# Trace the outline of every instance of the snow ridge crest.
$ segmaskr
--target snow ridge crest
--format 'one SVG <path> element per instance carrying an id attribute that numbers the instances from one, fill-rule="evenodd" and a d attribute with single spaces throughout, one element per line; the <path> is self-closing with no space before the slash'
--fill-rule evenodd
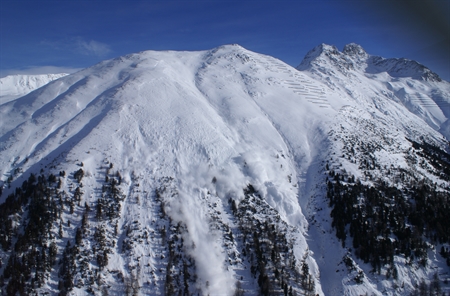
<path id="1" fill-rule="evenodd" d="M 435 73 L 423 65 L 415 61 L 404 58 L 384 58 L 377 56 L 372 56 L 365 51 L 362 46 L 355 43 L 351 43 L 344 46 L 342 53 L 333 45 L 322 44 L 309 51 L 297 69 L 302 71 L 309 70 L 313 72 L 320 72 L 327 75 L 332 75 L 336 70 L 347 77 L 351 76 L 351 71 L 356 71 L 364 74 L 366 73 L 370 74 L 386 72 L 392 77 L 409 77 L 417 80 L 434 81 L 439 82 L 443 80 Z"/>

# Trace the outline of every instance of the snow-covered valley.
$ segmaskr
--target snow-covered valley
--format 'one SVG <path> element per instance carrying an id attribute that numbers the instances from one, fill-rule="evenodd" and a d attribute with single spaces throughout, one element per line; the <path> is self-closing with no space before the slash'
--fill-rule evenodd
<path id="1" fill-rule="evenodd" d="M 228 45 L 201 52 L 147 51 L 109 60 L 51 82 L 25 96 L 0 102 L 0 164 L 2 188 L 0 269 L 2 290 L 6 293 L 81 295 L 88 294 L 132 295 L 406 295 L 437 283 L 442 291 L 450 291 L 447 259 L 450 231 L 438 214 L 434 224 L 421 225 L 415 216 L 419 202 L 414 190 L 419 182 L 437 201 L 446 200 L 443 210 L 449 209 L 450 84 L 416 62 L 370 56 L 358 45 L 350 44 L 341 52 L 329 45 L 320 45 L 311 51 L 297 69 L 272 57 L 252 52 L 237 45 Z M 349 220 L 367 218 L 369 224 L 377 220 L 365 207 L 354 212 L 344 207 L 343 212 L 351 216 L 346 220 L 336 213 L 350 191 L 357 192 L 358 205 L 368 205 L 370 188 L 375 188 L 384 204 L 404 199 L 408 210 L 402 229 L 397 220 L 381 226 L 374 222 L 371 228 L 393 229 L 391 233 L 373 231 L 375 251 L 360 242 L 354 242 L 355 227 Z M 409 248 L 418 254 L 412 257 L 400 247 L 405 226 L 422 238 Z M 372 208 L 374 213 L 388 212 L 396 215 L 394 206 L 384 209 L 378 204 Z M 388 240 L 393 242 L 392 252 L 382 253 Z"/>

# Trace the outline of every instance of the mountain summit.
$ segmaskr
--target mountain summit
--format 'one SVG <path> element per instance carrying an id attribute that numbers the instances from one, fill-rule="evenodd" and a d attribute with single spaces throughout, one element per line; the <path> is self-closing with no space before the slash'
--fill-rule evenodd
<path id="1" fill-rule="evenodd" d="M 433 128 L 441 131 L 446 137 L 450 138 L 447 130 L 450 123 L 446 120 L 450 117 L 450 95 L 448 82 L 440 80 L 439 76 L 424 66 L 412 60 L 392 58 L 388 59 L 367 54 L 361 46 L 353 43 L 345 46 L 342 52 L 333 46 L 323 44 L 310 51 L 296 69 L 312 74 L 314 78 L 324 82 L 332 89 L 339 89 L 348 93 L 351 97 L 360 96 L 375 101 L 379 99 L 381 95 L 402 104 L 411 112 L 422 118 Z"/>
<path id="2" fill-rule="evenodd" d="M 364 49 L 359 45 L 354 43 L 350 43 L 350 44 L 345 45 L 343 49 L 343 53 L 349 56 L 352 56 L 366 58 L 368 57 L 368 55 Z"/>
<path id="3" fill-rule="evenodd" d="M 348 71 L 353 70 L 365 73 L 381 73 L 385 72 L 394 77 L 407 77 L 419 80 L 433 81 L 440 82 L 440 77 L 429 69 L 415 61 L 402 58 L 392 58 L 386 59 L 381 57 L 369 55 L 360 45 L 353 43 L 344 46 L 342 53 L 334 46 L 322 44 L 308 52 L 301 64 L 296 68 L 300 70 L 315 69 L 323 72 L 324 71 L 331 68 L 338 68 L 341 73 L 348 76 Z M 331 73 L 323 73 L 327 75 Z"/>
<path id="4" fill-rule="evenodd" d="M 200 52 L 146 51 L 108 60 L 57 80 L 26 95 L 0 105 L 0 166 L 2 181 L 0 228 L 1 286 L 7 293 L 81 295 L 86 294 L 199 295 L 361 295 L 408 295 L 421 285 L 448 289 L 444 281 L 450 236 L 448 226 L 449 171 L 450 165 L 447 125 L 450 87 L 448 82 L 411 76 L 395 75 L 388 71 L 374 71 L 375 59 L 356 44 L 347 45 L 342 52 L 331 46 L 323 44 L 310 51 L 297 70 L 272 57 L 252 52 L 238 45 L 228 45 Z M 380 58 L 377 69 L 396 68 Z"/>

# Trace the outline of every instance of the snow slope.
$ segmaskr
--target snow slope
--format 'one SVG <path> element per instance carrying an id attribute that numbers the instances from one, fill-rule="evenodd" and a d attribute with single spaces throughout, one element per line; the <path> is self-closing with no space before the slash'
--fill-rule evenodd
<path id="1" fill-rule="evenodd" d="M 326 295 L 340 295 L 342 286 L 346 295 L 360 295 L 366 293 L 376 295 L 408 295 L 425 278 L 430 279 L 437 270 L 442 275 L 442 279 L 448 278 L 448 269 L 437 260 L 434 254 L 428 268 L 420 269 L 417 265 L 413 268 L 406 266 L 404 258 L 400 256 L 395 258 L 398 268 L 402 270 L 402 275 L 398 280 L 386 281 L 386 270 L 381 271 L 381 276 L 374 273 L 371 266 L 357 259 L 355 263 L 365 274 L 364 284 L 356 284 L 353 279 L 356 271 L 349 271 L 342 260 L 346 255 L 351 254 L 351 248 L 339 247 L 340 242 L 336 239 L 335 231 L 331 226 L 330 209 L 322 187 L 315 184 L 325 183 L 327 173 L 323 164 L 324 160 L 330 164 L 330 169 L 345 175 L 353 175 L 363 183 L 376 188 L 375 178 L 379 178 L 388 184 L 402 188 L 403 184 L 389 176 L 389 168 L 415 172 L 416 178 L 424 180 L 429 178 L 444 188 L 448 188 L 448 181 L 435 178 L 427 172 L 417 172 L 417 167 L 408 160 L 412 145 L 405 139 L 423 140 L 448 150 L 447 142 L 449 135 L 445 129 L 448 123 L 450 84 L 442 80 L 429 70 L 416 62 L 402 59 L 385 59 L 367 54 L 359 45 L 351 44 L 345 46 L 342 52 L 333 46 L 322 44 L 310 51 L 297 69 L 312 79 L 324 82 L 328 91 L 346 100 L 335 117 L 335 125 L 329 128 L 328 139 L 330 146 L 319 159 L 323 163 L 312 167 L 309 182 L 309 190 L 304 194 L 310 196 L 309 204 L 302 208 L 311 224 L 309 232 L 311 239 L 310 248 L 315 252 L 321 272 L 322 286 Z M 371 147 L 370 158 L 377 165 L 368 171 L 361 168 L 367 160 L 367 154 L 362 152 L 364 147 Z M 346 244 L 351 246 L 351 239 Z"/>
<path id="2" fill-rule="evenodd" d="M 327 83 L 328 87 L 345 91 L 352 97 L 365 97 L 370 100 L 381 109 L 385 101 L 391 101 L 402 104 L 412 113 L 418 116 L 434 129 L 439 130 L 449 139 L 448 129 L 450 113 L 450 83 L 439 78 L 439 76 L 424 66 L 412 60 L 392 58 L 388 59 L 367 54 L 361 46 L 354 44 L 346 45 L 341 53 L 333 46 L 322 44 L 310 51 L 297 69 L 311 73 L 313 77 Z"/>
<path id="3" fill-rule="evenodd" d="M 84 174 L 82 186 L 71 177 L 63 177 L 62 190 L 72 196 L 79 185 L 84 193 L 76 208 L 76 217 L 65 210 L 61 219 L 79 226 L 84 203 L 97 205 L 110 166 L 120 176 L 119 187 L 125 198 L 121 201 L 120 216 L 109 225 L 88 217 L 93 228 L 104 224 L 112 243 L 107 267 L 100 272 L 102 280 L 93 285 L 96 294 L 109 285 L 111 294 L 122 294 L 125 288 L 116 284 L 119 273 L 138 282 L 142 294 L 163 295 L 168 288 L 163 285 L 173 263 L 165 246 L 161 229 L 172 229 L 170 225 L 181 225 L 181 259 L 195 262 L 195 279 L 188 289 L 193 294 L 232 295 L 238 282 L 249 295 L 259 295 L 257 276 L 249 272 L 253 261 L 244 255 L 245 237 L 242 222 L 258 225 L 274 220 L 291 246 L 292 268 L 300 273 L 302 263 L 306 261 L 314 283 L 313 294 L 328 295 L 388 294 L 409 294 L 413 285 L 398 290 L 368 273 L 368 267 L 361 265 L 366 274 L 363 284 L 355 285 L 345 270 L 336 271 L 348 250 L 340 246 L 332 231 L 324 197 L 324 161 L 330 161 L 337 166 L 341 163 L 356 175 L 361 174 L 356 166 L 338 159 L 343 150 L 342 143 L 329 137 L 342 130 L 375 141 L 389 136 L 397 145 L 380 158 L 383 162 L 398 162 L 394 154 L 412 146 L 405 138 L 417 140 L 424 137 L 437 146 L 444 147 L 446 143 L 441 133 L 449 116 L 448 111 L 450 86 L 419 66 L 421 77 L 413 66 L 398 72 L 398 63 L 371 57 L 355 45 L 347 46 L 343 53 L 324 44 L 310 52 L 297 70 L 274 58 L 249 51 L 237 45 L 226 45 L 211 50 L 198 52 L 146 51 L 105 61 L 86 69 L 59 79 L 27 95 L 0 105 L 0 169 L 4 188 L 2 200 L 33 173 L 73 172 L 82 167 Z M 238 205 L 254 205 L 259 214 L 238 219 L 230 205 L 231 200 Z M 60 252 L 75 233 L 75 228 L 64 227 L 65 238 L 55 238 Z M 58 274 L 52 272 L 42 291 L 57 292 Z M 150 233 L 155 239 L 139 244 L 125 243 L 134 234 L 139 241 Z M 263 203 L 243 191 L 250 183 L 255 188 Z M 294 292 L 302 293 L 304 289 L 297 280 L 289 280 Z M 79 285 L 71 293 L 85 294 L 83 280 L 79 275 Z M 83 243 L 87 253 L 94 242 L 87 234 Z M 375 131 L 367 132 L 360 121 L 373 123 Z M 405 275 L 405 281 L 418 281 L 417 274 Z M 95 261 L 91 257 L 88 266 L 95 271 Z M 2 251 L 1 256 L 4 262 L 10 253 Z M 228 240 L 228 231 L 234 234 L 235 240 Z M 119 232 L 113 235 L 114 223 Z"/>
<path id="4" fill-rule="evenodd" d="M 56 79 L 69 75 L 65 73 L 61 73 L 59 74 L 54 74 L 32 75 L 12 75 L 0 78 L 0 104 L 5 103 L 14 99 L 25 95 L 34 90 L 43 86 Z"/>

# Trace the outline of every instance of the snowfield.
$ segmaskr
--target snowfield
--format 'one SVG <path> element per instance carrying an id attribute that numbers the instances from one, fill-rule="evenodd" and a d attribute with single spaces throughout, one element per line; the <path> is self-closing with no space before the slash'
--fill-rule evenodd
<path id="1" fill-rule="evenodd" d="M 283 276 L 270 279 L 273 294 L 294 293 L 301 296 L 306 290 L 302 283 L 305 261 L 312 282 L 311 295 L 409 295 L 424 278 L 428 283 L 437 270 L 443 280 L 449 278 L 447 266 L 435 249 L 430 249 L 430 257 L 435 256 L 426 267 L 408 266 L 401 255 L 394 258 L 399 274 L 396 280 L 371 272 L 370 265 L 354 257 L 355 270 L 348 270 L 342 259 L 353 252 L 336 238 L 326 197 L 326 162 L 337 171 L 349 173 L 368 185 L 374 184 L 360 168 L 358 154 L 352 158 L 343 156 L 352 138 L 381 147 L 373 156 L 382 167 L 410 168 L 405 152 L 413 145 L 407 139 L 426 142 L 448 150 L 450 106 L 450 84 L 416 62 L 370 56 L 359 46 L 351 43 L 341 52 L 329 45 L 321 45 L 310 52 L 300 66 L 296 69 L 272 57 L 252 52 L 237 45 L 228 45 L 200 52 L 146 51 L 105 61 L 76 73 L 62 77 L 22 97 L 12 98 L 16 94 L 9 85 L 1 90 L 0 113 L 0 168 L 3 187 L 2 201 L 33 174 L 68 173 L 62 180 L 61 190 L 71 197 L 79 186 L 83 193 L 72 214 L 67 208 L 62 210 L 61 221 L 71 221 L 71 227 L 64 224 L 62 237 L 54 236 L 60 260 L 68 241 L 73 245 L 76 229 L 81 224 L 85 203 L 95 208 L 100 197 L 104 196 L 106 180 L 118 180 L 117 187 L 123 195 L 117 217 L 106 220 L 96 219 L 95 209 L 87 214 L 89 227 L 79 247 L 87 263 L 83 265 L 100 279 L 89 283 L 80 271 L 75 272 L 72 295 L 101 294 L 107 288 L 110 295 L 121 295 L 130 289 L 143 295 L 163 295 L 182 290 L 183 280 L 168 275 L 191 274 L 184 282 L 184 292 L 206 295 L 232 295 L 242 290 L 247 295 L 262 295 L 258 277 L 263 271 L 251 271 L 255 259 L 243 249 L 273 248 L 265 221 L 284 236 L 289 250 L 267 260 L 265 267 L 268 275 L 280 266 L 284 266 L 286 289 L 280 287 Z M 91 252 L 95 252 L 94 228 L 103 226 L 109 250 L 107 265 L 100 269 Z M 57 294 L 61 274 L 57 262 L 43 285 L 35 291 Z M 449 182 L 419 170 L 420 174 L 448 189 Z M 260 239 L 246 232 L 244 225 L 263 229 Z M 84 173 L 81 186 L 71 175 L 81 168 Z M 4 269 L 12 250 L 0 251 Z M 380 170 L 373 172 L 390 184 L 397 184 Z M 353 280 L 360 270 L 364 275 L 360 284 Z M 56 234 L 59 223 L 55 223 L 53 230 Z M 240 212 L 239 206 L 250 208 Z"/>
<path id="2" fill-rule="evenodd" d="M 0 78 L 0 104 L 3 104 L 7 102 L 15 99 L 25 95 L 32 91 L 45 85 L 52 81 L 65 76 L 69 74 L 63 73 L 58 74 L 54 74 L 32 75 L 12 75 Z"/>

